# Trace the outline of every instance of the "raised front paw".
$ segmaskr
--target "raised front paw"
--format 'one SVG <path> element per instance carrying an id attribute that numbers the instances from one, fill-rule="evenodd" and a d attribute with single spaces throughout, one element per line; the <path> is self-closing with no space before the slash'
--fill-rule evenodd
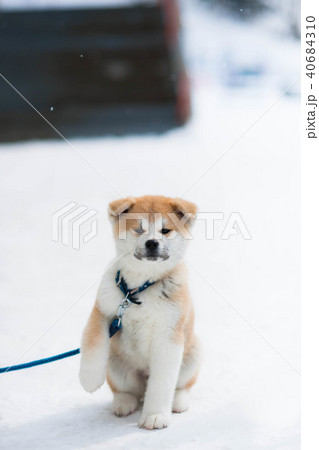
<path id="1" fill-rule="evenodd" d="M 169 424 L 170 420 L 170 415 L 164 414 L 152 414 L 150 415 L 142 415 L 138 425 L 140 428 L 144 428 L 149 430 L 166 428 Z"/>
<path id="2" fill-rule="evenodd" d="M 80 372 L 79 376 L 81 385 L 87 392 L 92 393 L 102 386 L 106 378 L 106 371 L 104 367 L 95 367 L 92 365 L 82 362 L 81 363 Z"/>

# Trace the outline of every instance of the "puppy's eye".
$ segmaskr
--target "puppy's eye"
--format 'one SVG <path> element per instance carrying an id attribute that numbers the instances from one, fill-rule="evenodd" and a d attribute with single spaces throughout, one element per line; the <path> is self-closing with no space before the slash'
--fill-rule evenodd
<path id="1" fill-rule="evenodd" d="M 161 233 L 164 234 L 168 234 L 171 230 L 166 228 L 162 228 L 164 229 L 161 229 Z"/>
<path id="2" fill-rule="evenodd" d="M 138 234 L 143 234 L 144 232 L 145 231 L 141 228 L 135 228 L 134 231 Z"/>

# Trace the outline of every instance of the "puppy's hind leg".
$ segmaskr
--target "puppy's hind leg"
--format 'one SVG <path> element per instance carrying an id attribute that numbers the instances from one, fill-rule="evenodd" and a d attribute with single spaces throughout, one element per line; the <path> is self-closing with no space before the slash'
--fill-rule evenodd
<path id="1" fill-rule="evenodd" d="M 138 372 L 128 367 L 120 357 L 116 355 L 111 355 L 108 361 L 107 370 L 107 381 L 114 395 L 112 405 L 112 410 L 114 414 L 120 417 L 129 415 L 137 409 L 139 405 L 139 400 L 143 395 L 145 391 L 145 382 Z"/>
<path id="2" fill-rule="evenodd" d="M 172 411 L 176 413 L 182 413 L 188 409 L 189 401 L 189 392 L 191 388 L 196 382 L 199 370 L 201 358 L 201 347 L 200 343 L 196 337 L 194 337 L 194 340 L 189 352 L 184 355 L 177 383 L 174 398 Z"/>

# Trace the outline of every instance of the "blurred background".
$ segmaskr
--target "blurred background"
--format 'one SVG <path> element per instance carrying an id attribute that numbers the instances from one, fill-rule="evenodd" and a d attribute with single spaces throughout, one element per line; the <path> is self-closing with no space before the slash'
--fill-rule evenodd
<path id="1" fill-rule="evenodd" d="M 220 84 L 222 88 L 235 89 L 249 88 L 266 83 L 265 79 L 273 77 L 280 69 L 269 48 L 261 53 L 261 33 L 256 31 L 253 41 L 243 47 L 244 37 L 253 36 L 251 28 L 257 23 L 270 33 L 275 33 L 276 37 L 298 39 L 300 31 L 298 0 L 285 0 L 278 5 L 270 0 L 200 0 L 196 7 L 184 1 L 181 13 L 177 0 L 102 2 L 89 3 L 74 1 L 5 1 L 1 2 L 0 49 L 2 73 L 33 105 L 43 115 L 67 138 L 75 136 L 121 135 L 135 133 L 160 132 L 185 124 L 191 115 L 190 85 L 184 61 L 193 82 Z M 2 124 L 0 137 L 3 141 L 57 137 L 55 129 L 43 125 L 43 121 L 18 95 L 12 95 L 12 86 L 3 82 L 0 87 L 1 102 L 0 119 Z M 191 39 L 180 40 L 179 28 L 183 12 L 187 13 L 189 7 L 193 8 L 191 15 L 196 20 L 201 11 L 206 10 L 210 17 L 224 16 L 236 21 L 240 39 L 231 39 L 234 28 L 224 22 L 222 30 L 210 20 L 193 33 Z M 274 80 L 277 89 L 284 88 L 289 69 L 283 57 L 280 64 L 287 66 L 280 80 Z M 203 37 L 203 26 L 215 28 L 208 42 Z M 272 22 L 276 13 L 276 23 Z"/>
<path id="2" fill-rule="evenodd" d="M 83 327 L 92 307 L 102 273 L 115 252 L 106 210 L 109 202 L 123 195 L 159 194 L 174 197 L 181 196 L 197 203 L 201 212 L 221 212 L 224 218 L 215 222 L 214 239 L 207 239 L 204 221 L 198 221 L 188 253 L 189 278 L 196 311 L 196 330 L 205 347 L 201 376 L 193 390 L 190 412 L 175 416 L 171 427 L 157 434 L 137 430 L 138 412 L 124 419 L 114 418 L 110 411 L 111 393 L 104 387 L 91 397 L 81 389 L 77 377 L 79 358 L 1 376 L 0 448 L 144 448 L 264 450 L 299 450 L 299 187 L 300 3 L 296 0 L 166 0 L 158 1 L 0 0 L 0 185 L 2 190 L 0 236 L 0 366 L 32 360 L 78 347 Z M 79 250 L 65 239 L 54 237 L 54 217 L 71 204 L 75 213 L 71 221 L 68 208 L 60 220 L 67 219 L 65 232 L 71 234 L 74 225 L 86 212 L 95 214 L 96 235 L 86 243 L 84 237 L 93 227 L 89 219 L 81 225 Z M 245 240 L 237 233 L 226 239 L 221 238 L 232 212 L 239 213 L 253 239 Z"/>

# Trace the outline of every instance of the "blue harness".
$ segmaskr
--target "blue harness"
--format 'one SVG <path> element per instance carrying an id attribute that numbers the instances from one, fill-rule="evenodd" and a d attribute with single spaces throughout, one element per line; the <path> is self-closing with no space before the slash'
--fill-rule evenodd
<path id="1" fill-rule="evenodd" d="M 109 328 L 109 334 L 110 338 L 118 331 L 122 328 L 122 317 L 125 311 L 130 305 L 132 303 L 139 305 L 142 303 L 136 297 L 137 294 L 143 291 L 154 284 L 155 282 L 146 281 L 144 284 L 137 288 L 129 289 L 125 280 L 121 275 L 119 270 L 116 275 L 116 283 L 117 285 L 125 296 L 121 302 L 117 311 L 117 315 L 113 318 Z"/>

